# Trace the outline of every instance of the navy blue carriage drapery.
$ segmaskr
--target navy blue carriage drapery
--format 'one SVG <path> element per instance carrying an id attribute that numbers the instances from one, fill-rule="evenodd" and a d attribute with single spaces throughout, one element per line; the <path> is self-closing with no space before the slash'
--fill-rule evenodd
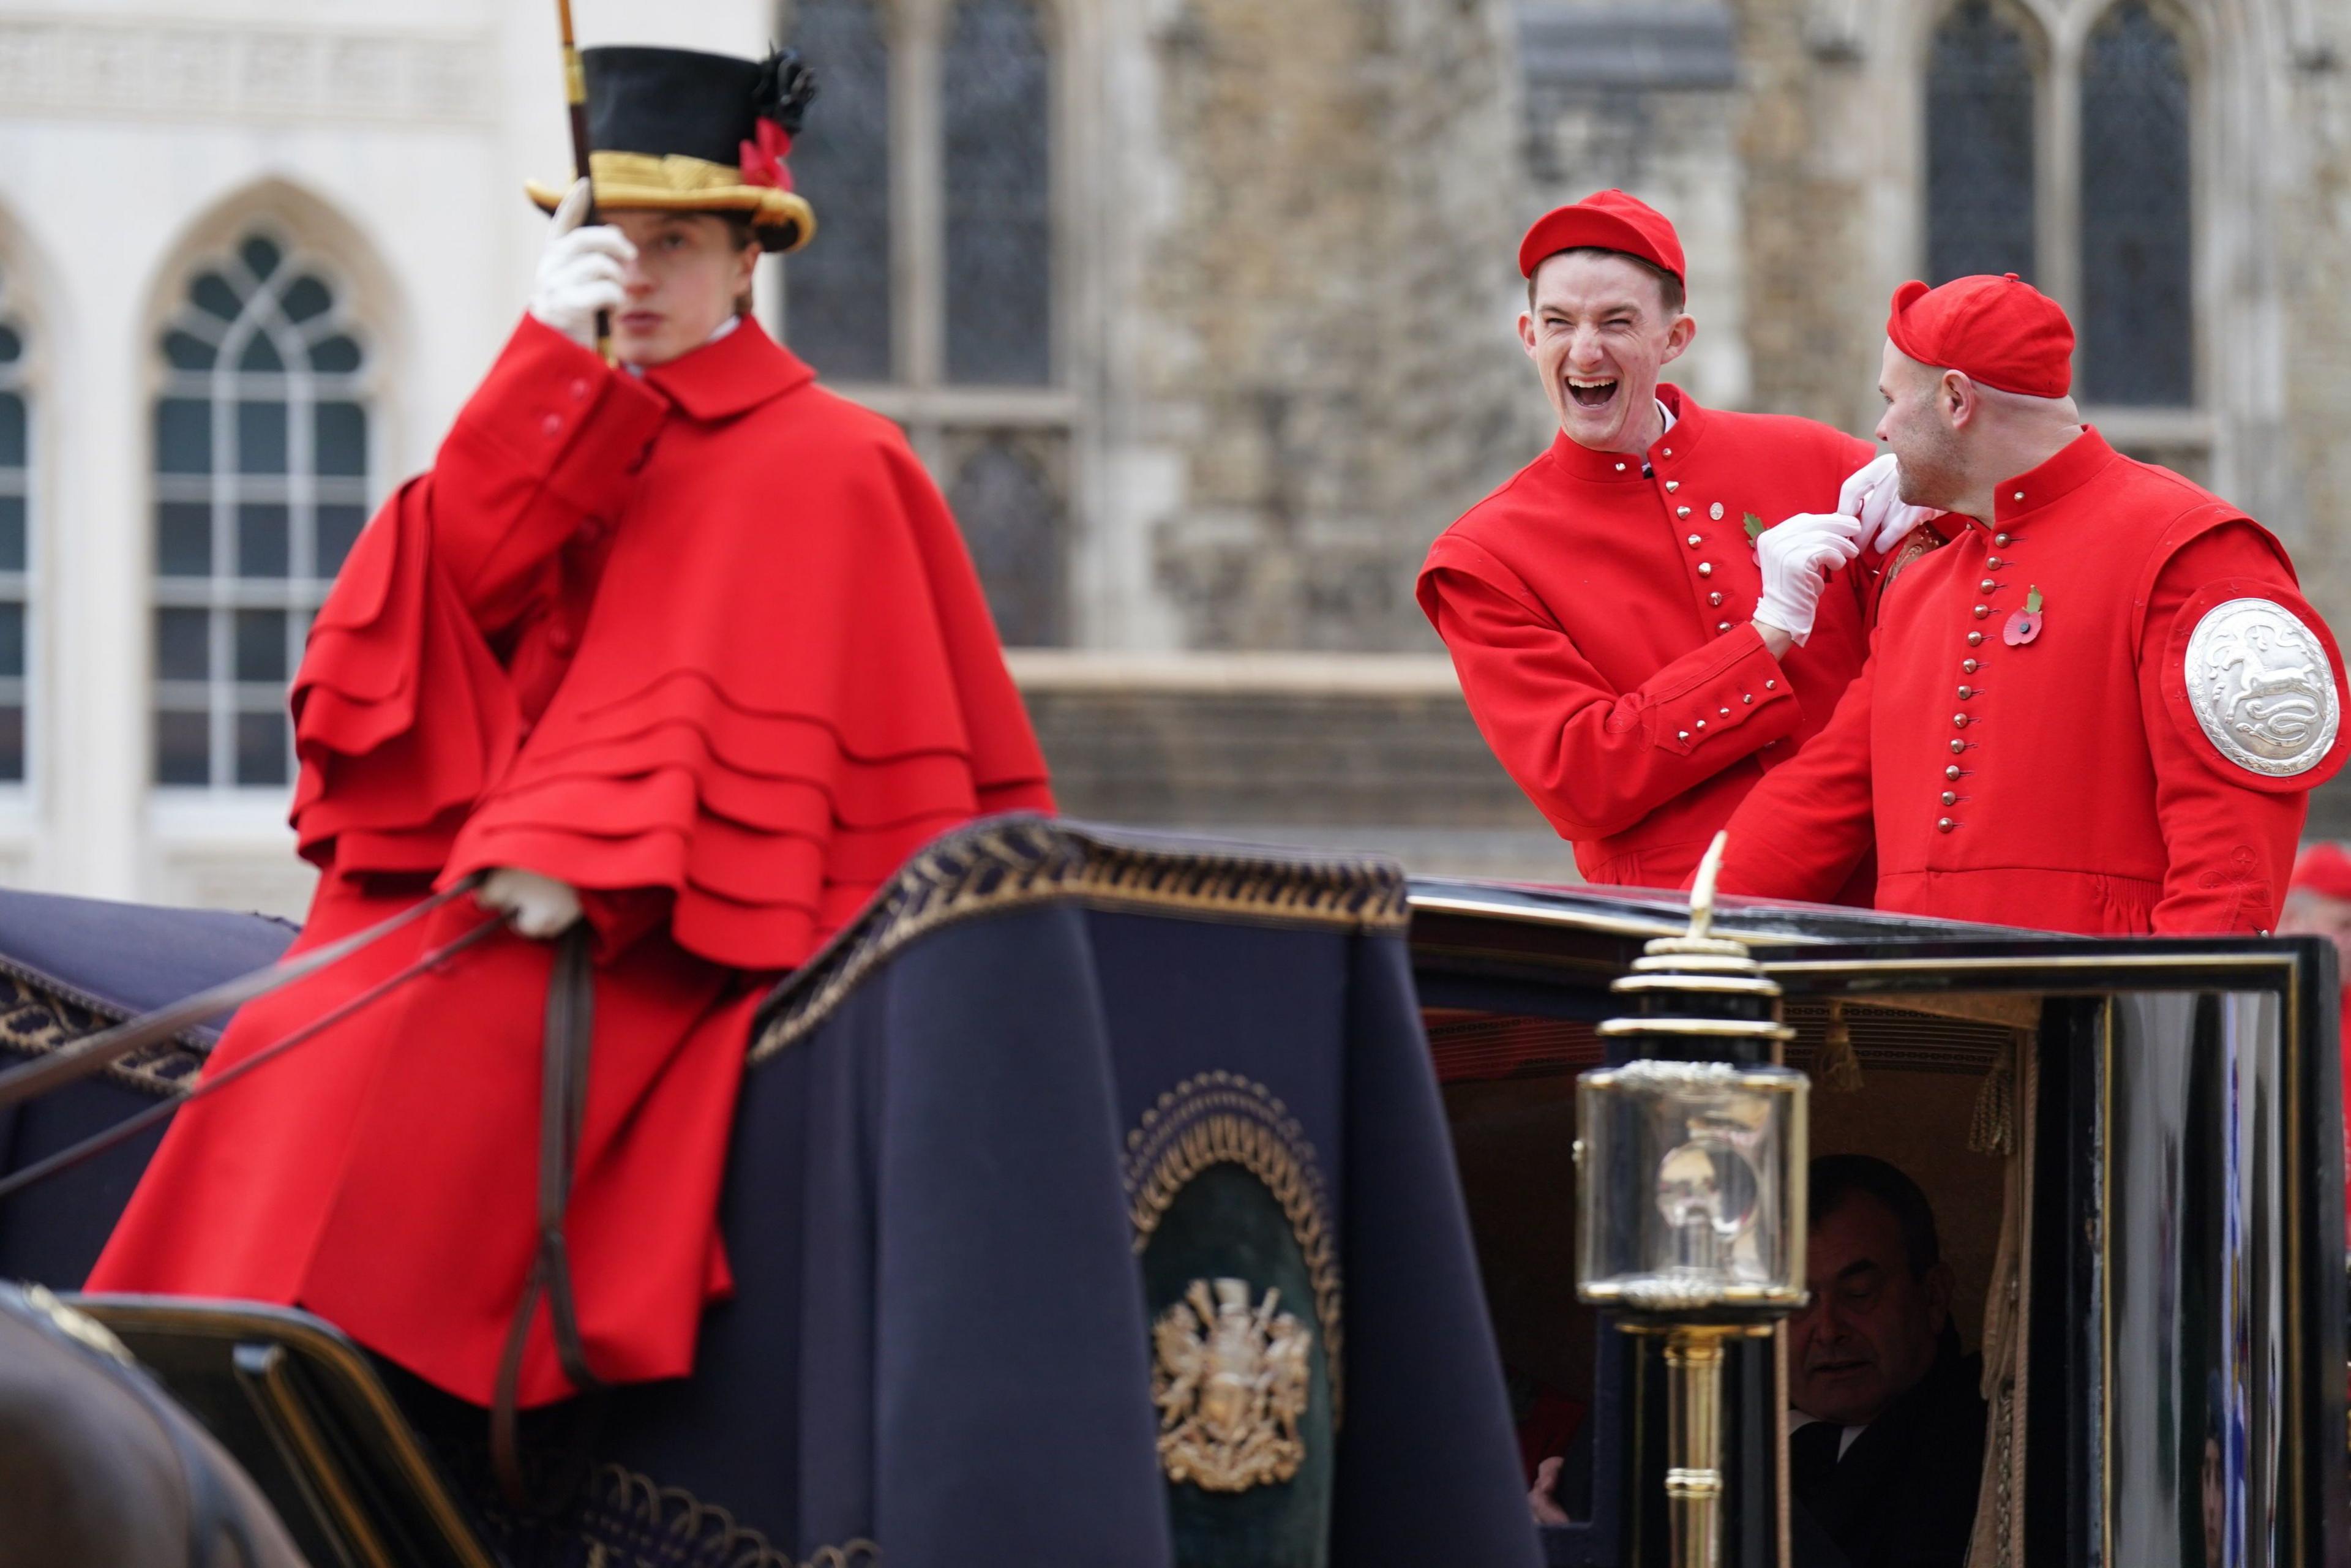
<path id="1" fill-rule="evenodd" d="M 709 1312 L 692 1378 L 616 1391 L 582 1423 L 543 1422 L 550 1448 L 587 1447 L 587 1479 L 551 1519 L 513 1515 L 465 1458 L 486 1531 L 517 1568 L 600 1562 L 661 1568 L 995 1563 L 1198 1568 L 1538 1562 L 1452 1155 L 1409 977 L 1401 873 L 1379 862 L 1309 858 L 1015 818 L 981 822 L 928 846 L 841 937 L 771 998 L 751 1044 L 721 1217 L 737 1293 Z M 0 1205 L 0 1263 L 63 1286 L 78 1252 L 96 1249 L 147 1148 L 74 1196 Z M 424 1410 L 436 1438 L 481 1427 Z"/>

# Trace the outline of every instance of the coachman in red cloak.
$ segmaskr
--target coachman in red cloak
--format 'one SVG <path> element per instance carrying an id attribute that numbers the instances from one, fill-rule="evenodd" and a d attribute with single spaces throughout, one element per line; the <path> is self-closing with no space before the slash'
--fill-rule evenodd
<path id="1" fill-rule="evenodd" d="M 580 1385 L 684 1375 L 705 1303 L 729 1288 L 715 1214 L 752 1004 L 779 972 L 802 963 L 925 839 L 979 814 L 1051 808 L 1046 773 L 956 525 L 893 424 L 831 393 L 736 304 L 760 249 L 797 249 L 815 225 L 783 162 L 812 88 L 794 57 L 752 62 L 659 48 L 586 51 L 594 199 L 611 225 L 581 225 L 587 183 L 563 201 L 531 308 L 423 475 L 401 487 L 366 529 L 318 618 L 291 695 L 300 768 L 292 821 L 321 878 L 297 951 L 360 930 L 470 877 L 512 924 L 177 1117 L 89 1285 L 302 1305 L 426 1380 L 468 1401 L 544 1405 Z M 236 1017 L 206 1069 L 215 1075 L 492 916 L 466 896 Z M 566 1205 L 551 1247 L 542 1223 L 542 1090 L 564 1031 L 577 1037 Z M 611 316 L 617 364 L 595 351 L 598 314 Z"/>

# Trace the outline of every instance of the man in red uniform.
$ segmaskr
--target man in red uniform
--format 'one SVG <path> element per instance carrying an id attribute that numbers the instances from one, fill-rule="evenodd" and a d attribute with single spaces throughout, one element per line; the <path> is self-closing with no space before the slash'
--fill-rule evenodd
<path id="1" fill-rule="evenodd" d="M 1469 708 L 1497 758 L 1573 849 L 1582 875 L 1593 883 L 1673 887 L 1685 878 L 1744 793 L 1821 728 L 1865 658 L 1871 595 L 1884 555 L 1915 520 L 1871 471 L 1869 444 L 1805 419 L 1711 412 L 1658 376 L 1690 344 L 1697 324 L 1684 310 L 1684 253 L 1669 222 L 1640 201 L 1611 190 L 1547 214 L 1524 236 L 1518 258 L 1530 287 L 1520 334 L 1561 425 L 1550 448 L 1436 540 L 1418 580 L 1418 601 L 1451 653 Z"/>
<path id="2" fill-rule="evenodd" d="M 2310 790 L 2342 766 L 2342 661 L 2328 629 L 2298 593 L 2292 564 L 2279 542 L 2241 511 L 2175 474 L 2121 456 L 2081 421 L 2069 396 L 2073 330 L 2060 307 L 2012 276 L 1904 285 L 1894 297 L 1880 385 L 1888 407 L 1877 432 L 1896 455 L 1902 500 L 1954 514 L 1952 541 L 1921 559 L 1889 592 L 1870 663 L 1821 738 L 1750 794 L 1733 819 L 1721 889 L 1798 899 L 1829 897 L 1874 847 L 1881 909 L 2091 934 L 2252 934 L 2274 927 Z"/>
<path id="3" fill-rule="evenodd" d="M 361 930 L 476 873 L 505 930 L 178 1116 L 89 1282 L 92 1288 L 252 1299 L 308 1307 L 428 1382 L 471 1401 L 543 1404 L 573 1391 L 544 1311 L 534 1312 L 542 1048 L 558 934 L 591 939 L 592 1034 L 564 1235 L 585 1366 L 606 1383 L 685 1374 L 704 1304 L 728 1283 L 715 1214 L 751 1008 L 777 973 L 803 962 L 925 839 L 980 813 L 1051 807 L 1044 768 L 952 517 L 894 425 L 827 392 L 739 307 L 760 252 L 805 242 L 814 223 L 781 162 L 810 92 L 796 58 L 758 63 L 665 49 L 588 50 L 594 190 L 611 225 L 584 226 L 586 181 L 564 200 L 526 318 L 423 476 L 402 487 L 366 529 L 319 616 L 292 695 L 300 771 L 292 815 L 302 852 L 322 873 L 298 951 Z M 207 1066 L 216 1075 L 483 920 L 469 898 L 240 1013 Z M 595 350 L 598 314 L 610 314 L 617 366 Z"/>

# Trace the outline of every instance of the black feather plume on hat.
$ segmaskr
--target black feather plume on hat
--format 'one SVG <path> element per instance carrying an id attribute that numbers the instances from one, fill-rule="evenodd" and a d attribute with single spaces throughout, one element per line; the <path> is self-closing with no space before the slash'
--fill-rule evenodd
<path id="1" fill-rule="evenodd" d="M 817 95 L 817 78 L 794 49 L 774 49 L 762 63 L 753 93 L 754 112 L 778 124 L 788 134 L 798 135 L 807 110 Z"/>

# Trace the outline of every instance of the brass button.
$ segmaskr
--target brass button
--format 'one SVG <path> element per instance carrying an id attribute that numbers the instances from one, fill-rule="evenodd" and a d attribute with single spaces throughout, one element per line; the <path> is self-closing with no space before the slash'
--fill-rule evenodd
<path id="1" fill-rule="evenodd" d="M 2000 557 L 1994 556 L 1988 559 L 1985 564 L 1988 570 L 1997 570 L 2002 569 L 2003 563 Z"/>
<path id="2" fill-rule="evenodd" d="M 1962 753 L 1966 747 L 1967 744 L 1964 740 L 1955 738 L 1949 743 L 1951 751 L 1955 755 Z"/>
<path id="3" fill-rule="evenodd" d="M 2025 492 L 2019 490 L 2012 493 L 2012 500 L 2018 502 L 2022 502 L 2025 497 Z"/>
<path id="4" fill-rule="evenodd" d="M 1945 790 L 1941 795 L 1941 803 L 1947 807 L 1957 805 L 1958 797 L 1954 791 Z"/>
<path id="5" fill-rule="evenodd" d="M 1698 549 L 1703 542 L 1701 535 L 1695 533 L 1687 536 L 1686 542 L 1689 549 Z"/>
<path id="6" fill-rule="evenodd" d="M 1995 591 L 1998 586 L 1996 580 L 1990 579 L 1980 580 L 1980 591 L 1988 595 Z"/>
<path id="7" fill-rule="evenodd" d="M 1967 635 L 1967 642 L 1971 646 L 1980 645 L 1983 640 L 1983 633 L 1980 631 L 1971 631 Z"/>
<path id="8" fill-rule="evenodd" d="M 1969 716 L 1964 712 L 1954 714 L 1953 722 L 1956 727 L 1965 728 L 1970 721 Z"/>
<path id="9" fill-rule="evenodd" d="M 1724 621 L 1718 623 L 1718 633 L 1726 632 L 1731 629 L 1731 622 Z M 1727 715 L 1728 709 L 1723 710 Z"/>
<path id="10" fill-rule="evenodd" d="M 1986 618 L 1990 614 L 1989 605 L 1979 604 L 1973 607 L 1972 615 L 1979 620 Z"/>
<path id="11" fill-rule="evenodd" d="M 1765 688 L 1767 691 L 1776 689 L 1776 679 L 1768 679 L 1765 683 Z"/>
<path id="12" fill-rule="evenodd" d="M 1959 699 L 1963 701 L 1970 699 L 1975 693 L 1975 689 L 1967 685 L 1961 685 L 1957 689 L 1957 694 Z"/>
<path id="13" fill-rule="evenodd" d="M 1726 706 L 1719 708 L 1719 716 L 1729 716 L 1730 713 L 1730 709 Z"/>
<path id="14" fill-rule="evenodd" d="M 1742 705 L 1751 705 L 1754 700 L 1751 693 L 1750 694 L 1742 694 Z"/>
<path id="15" fill-rule="evenodd" d="M 1945 776 L 1948 779 L 1955 781 L 1962 775 L 1962 770 L 1955 764 L 1946 766 Z"/>
<path id="16" fill-rule="evenodd" d="M 1713 606 L 1720 606 L 1724 601 L 1724 594 L 1719 591 L 1713 591 L 1708 593 L 1708 603 Z"/>
<path id="17" fill-rule="evenodd" d="M 1668 448 L 1663 448 L 1661 454 L 1663 456 L 1669 457 L 1673 455 L 1672 449 Z"/>
<path id="18" fill-rule="evenodd" d="M 1700 729 L 1705 727 L 1706 720 L 1699 719 L 1695 722 L 1695 727 Z"/>
<path id="19" fill-rule="evenodd" d="M 1712 575 L 1713 569 L 1710 562 L 1700 562 L 1697 569 L 1698 574 L 1702 577 L 1708 577 Z"/>
<path id="20" fill-rule="evenodd" d="M 2005 548 L 2010 545 L 2011 538 L 2010 534 L 2002 532 L 1995 534 L 1993 541 L 1996 547 Z"/>
<path id="21" fill-rule="evenodd" d="M 1677 492 L 1679 486 L 1679 481 L 1669 481 L 1666 482 L 1665 487 L 1670 493 Z"/>
<path id="22" fill-rule="evenodd" d="M 1939 831 L 1947 833 L 1952 831 L 1956 825 L 1954 820 L 1949 817 L 1944 817 L 1938 820 L 1937 827 Z"/>
<path id="23" fill-rule="evenodd" d="M 1962 669 L 1964 674 L 1974 674 L 1980 667 L 1980 661 L 1971 657 L 1962 660 Z"/>
<path id="24" fill-rule="evenodd" d="M 1677 732 L 1677 736 L 1680 740 L 1687 741 L 1690 738 L 1690 732 L 1687 730 L 1682 730 Z"/>
<path id="25" fill-rule="evenodd" d="M 1688 506 L 1685 505 L 1677 508 L 1676 513 L 1677 518 L 1686 518 L 1690 515 L 1691 509 Z"/>
<path id="26" fill-rule="evenodd" d="M 1614 465 L 1616 471 L 1621 472 L 1626 470 L 1626 464 L 1619 460 Z"/>

